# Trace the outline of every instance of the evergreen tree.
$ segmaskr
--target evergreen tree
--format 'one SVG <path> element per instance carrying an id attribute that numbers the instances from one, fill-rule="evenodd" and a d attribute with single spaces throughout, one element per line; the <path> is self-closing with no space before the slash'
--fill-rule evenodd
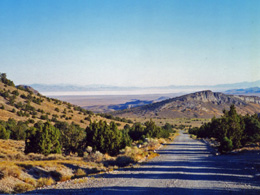
<path id="1" fill-rule="evenodd" d="M 141 139 L 146 137 L 144 136 L 146 133 L 144 129 L 144 125 L 143 127 L 141 123 L 136 123 L 130 128 L 129 132 L 129 136 L 130 136 L 132 140 L 137 141 L 135 140 L 139 140 Z"/>
<path id="2" fill-rule="evenodd" d="M 161 129 L 159 128 L 161 127 L 156 126 L 154 120 L 153 122 L 151 118 L 150 121 L 145 122 L 145 131 L 144 129 L 145 133 L 146 138 L 147 137 L 151 137 L 155 138 L 156 137 L 158 138 L 160 134 Z"/>
<path id="3" fill-rule="evenodd" d="M 224 114 L 221 118 L 217 119 L 213 117 L 211 122 L 203 125 L 199 128 L 195 129 L 195 128 L 189 130 L 189 132 L 194 134 L 200 137 L 213 137 L 217 139 L 220 143 L 220 148 L 219 148 L 222 152 L 226 152 L 232 149 L 236 149 L 249 143 L 255 143 L 260 141 L 260 124 L 259 115 L 255 114 L 251 116 L 247 115 L 243 117 L 237 114 L 236 110 L 234 105 L 231 105 L 229 111 L 223 110 L 223 114 Z"/>
<path id="4" fill-rule="evenodd" d="M 0 73 L 0 78 L 1 82 L 7 85 L 15 87 L 13 86 L 15 86 L 13 82 L 14 81 L 12 81 L 8 79 L 7 80 L 7 76 L 6 73 Z"/>
<path id="5" fill-rule="evenodd" d="M 122 146 L 122 144 L 121 144 L 123 140 L 122 139 L 122 132 L 118 130 L 117 126 L 115 122 L 111 122 L 110 125 L 110 135 L 109 139 L 111 140 L 111 144 L 109 150 L 110 150 L 112 155 L 114 155 L 118 154 L 118 153 Z"/>
<path id="6" fill-rule="evenodd" d="M 12 136 L 11 134 L 12 139 L 17 140 L 25 140 L 26 134 L 26 130 L 28 129 L 28 125 L 25 122 L 19 121 L 18 122 L 14 127 L 12 130 Z"/>
<path id="7" fill-rule="evenodd" d="M 125 148 L 126 146 L 130 146 L 132 142 L 131 136 L 130 138 L 128 131 L 129 133 L 129 129 L 128 128 L 124 128 L 122 131 L 122 137 L 121 148 Z"/>
<path id="8" fill-rule="evenodd" d="M 122 136 L 122 132 L 119 131 L 117 127 L 116 123 L 112 122 L 110 124 L 106 123 L 108 122 L 102 121 L 97 122 L 91 122 L 89 126 L 86 129 L 86 133 L 85 146 L 91 146 L 93 152 L 98 151 L 99 151 L 103 153 L 107 153 L 111 155 L 117 155 L 122 147 L 124 147 Z"/>
<path id="9" fill-rule="evenodd" d="M 253 143 L 260 142 L 260 122 L 256 116 L 256 115 L 251 116 L 247 115 L 244 118 L 245 128 L 243 134 L 242 139 L 241 141 L 243 146 L 247 144 L 248 143 Z"/>
<path id="10" fill-rule="evenodd" d="M 211 121 L 209 129 L 207 130 L 208 132 L 208 137 L 213 137 L 217 138 L 217 140 L 221 141 L 223 138 L 227 136 L 227 129 L 225 119 L 222 118 L 216 119 L 214 116 Z"/>
<path id="11" fill-rule="evenodd" d="M 233 145 L 231 140 L 226 137 L 224 137 L 222 141 L 221 139 L 221 143 L 219 149 L 219 150 L 221 153 L 225 153 L 231 151 L 233 149 Z"/>
<path id="12" fill-rule="evenodd" d="M 31 128 L 26 131 L 26 138 L 25 142 L 26 146 L 25 149 L 25 153 L 29 153 L 31 152 L 36 153 L 40 153 L 46 155 L 50 154 L 51 153 L 61 153 L 61 146 L 59 141 L 60 135 L 60 133 L 58 129 L 53 126 L 48 122 L 47 122 L 42 125 L 38 123 L 34 126 L 36 127 Z"/>
<path id="13" fill-rule="evenodd" d="M 241 115 L 240 117 L 237 113 L 234 105 L 231 105 L 230 107 L 230 111 L 225 114 L 226 121 L 225 125 L 226 124 L 228 128 L 227 131 L 227 137 L 232 141 L 234 148 L 238 148 L 241 146 L 241 142 L 242 136 L 244 129 L 244 124 L 242 119 L 241 121 Z"/>
<path id="14" fill-rule="evenodd" d="M 172 125 L 167 122 L 166 124 L 165 122 L 165 124 L 162 128 L 168 131 L 168 132 L 172 132 L 173 130 L 173 125 Z"/>
<path id="15" fill-rule="evenodd" d="M 0 139 L 9 139 L 10 133 L 6 130 L 4 126 L 0 124 Z"/>
<path id="16" fill-rule="evenodd" d="M 56 122 L 55 127 L 59 129 L 61 134 L 60 138 L 60 142 L 61 144 L 65 154 L 69 154 L 70 152 L 74 153 L 78 152 L 78 153 L 82 154 L 82 147 L 81 149 L 82 142 L 85 138 L 85 134 L 84 129 L 80 128 L 80 126 L 76 125 L 73 123 L 69 125 L 67 122 Z"/>
<path id="17" fill-rule="evenodd" d="M 26 131 L 25 148 L 25 152 L 26 154 L 31 153 L 42 153 L 41 151 L 40 144 L 39 146 L 41 135 L 41 131 L 35 127 L 31 127 Z"/>

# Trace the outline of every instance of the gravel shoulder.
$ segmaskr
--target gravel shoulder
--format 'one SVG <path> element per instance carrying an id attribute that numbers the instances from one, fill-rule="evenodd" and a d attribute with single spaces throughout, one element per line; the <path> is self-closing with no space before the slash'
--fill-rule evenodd
<path id="1" fill-rule="evenodd" d="M 84 179 L 78 179 L 57 184 L 44 189 L 28 192 L 28 194 L 134 194 L 199 194 L 260 194 L 260 174 L 258 169 L 260 165 L 260 156 L 259 152 L 254 152 L 232 155 L 225 155 L 215 156 L 212 149 L 202 141 L 192 139 L 186 134 L 180 133 L 173 143 L 169 144 L 157 152 L 161 155 L 153 159 L 137 168 L 122 169 L 93 177 L 88 177 Z"/>

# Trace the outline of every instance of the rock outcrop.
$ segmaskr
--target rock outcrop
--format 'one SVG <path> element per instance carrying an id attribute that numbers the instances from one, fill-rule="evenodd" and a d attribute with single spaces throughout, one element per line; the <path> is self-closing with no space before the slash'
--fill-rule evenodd
<path id="1" fill-rule="evenodd" d="M 150 117 L 173 118 L 179 117 L 202 118 L 209 118 L 214 116 L 218 116 L 222 115 L 224 109 L 229 109 L 230 105 L 234 104 L 240 114 L 252 114 L 260 112 L 260 97 L 252 96 L 230 95 L 222 94 L 224 93 L 214 92 L 207 90 L 193 93 L 155 103 L 144 106 L 124 110 L 112 113 L 117 116 L 132 117 Z"/>

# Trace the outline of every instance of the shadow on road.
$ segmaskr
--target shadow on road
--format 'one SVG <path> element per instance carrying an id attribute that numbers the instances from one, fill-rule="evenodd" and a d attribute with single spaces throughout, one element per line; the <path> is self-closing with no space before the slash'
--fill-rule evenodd
<path id="1" fill-rule="evenodd" d="M 58 190 L 54 189 L 48 190 L 40 190 L 40 194 L 84 194 L 88 193 L 99 194 L 231 194 L 260 194 L 260 177 L 256 175 L 254 167 L 256 163 L 260 164 L 259 153 L 249 155 L 245 154 L 237 155 L 226 155 L 216 156 L 212 154 L 209 146 L 202 142 L 188 138 L 188 135 L 182 135 L 182 137 L 177 139 L 174 143 L 159 151 L 160 156 L 143 165 L 138 168 L 122 169 L 111 174 L 106 174 L 99 176 L 110 181 L 111 178 L 113 181 L 118 179 L 119 183 L 109 185 L 109 187 L 95 188 L 88 188 L 64 190 Z M 174 187 L 162 187 L 160 186 L 155 188 L 153 184 L 165 181 L 170 182 Z M 141 184 L 144 179 L 148 185 L 143 187 Z M 120 185 L 120 181 L 129 181 L 129 183 L 125 182 L 125 186 Z M 175 184 L 177 182 L 181 180 L 181 185 Z M 135 181 L 134 185 L 131 185 L 130 181 Z M 232 186 L 227 188 L 226 184 L 230 184 Z M 187 182 L 187 188 L 182 187 L 186 184 Z M 218 185 L 220 181 L 222 185 Z M 249 188 L 245 187 L 247 186 L 252 186 Z M 253 188 L 257 186 L 257 190 Z M 142 187 L 133 187 L 135 186 L 140 186 Z M 186 142 L 182 140 L 188 140 Z"/>
<path id="2" fill-rule="evenodd" d="M 219 189 L 213 189 L 215 190 L 207 189 L 198 189 L 176 188 L 166 188 L 168 189 L 163 188 L 143 187 L 138 187 L 126 186 L 124 187 L 110 187 L 94 188 L 72 189 L 68 190 L 64 189 L 63 190 L 57 189 L 43 190 L 39 193 L 42 194 L 75 194 L 79 195 L 84 194 L 100 194 L 113 195 L 122 194 L 126 195 L 131 194 L 150 194 L 148 195 L 155 194 L 163 194 L 182 195 L 199 194 L 197 195 L 204 194 L 246 194 L 244 195 L 251 194 L 259 194 L 259 191 L 251 189 L 252 190 L 231 189 L 233 190 Z"/>

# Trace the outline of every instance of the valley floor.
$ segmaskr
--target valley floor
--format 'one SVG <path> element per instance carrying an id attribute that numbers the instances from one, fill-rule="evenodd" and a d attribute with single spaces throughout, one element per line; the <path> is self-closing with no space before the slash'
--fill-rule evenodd
<path id="1" fill-rule="evenodd" d="M 93 194 L 183 194 L 260 194 L 260 175 L 259 171 L 260 163 L 260 158 L 259 151 L 234 155 L 225 155 L 215 156 L 210 148 L 204 143 L 190 138 L 189 135 L 181 133 L 174 142 L 168 145 L 159 151 L 160 156 L 137 168 L 119 170 L 94 177 L 90 177 L 83 180 L 77 180 L 65 182 L 40 190 L 29 192 L 27 193 L 48 194 L 84 194 L 88 193 Z"/>

